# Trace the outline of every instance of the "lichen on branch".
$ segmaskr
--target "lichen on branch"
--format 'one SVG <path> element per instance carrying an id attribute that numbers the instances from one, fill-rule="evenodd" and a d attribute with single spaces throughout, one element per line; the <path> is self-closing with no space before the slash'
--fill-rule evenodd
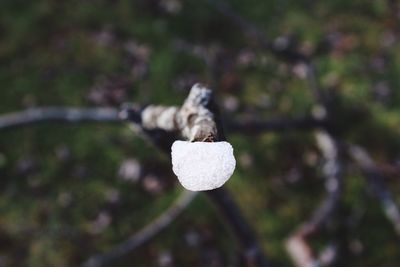
<path id="1" fill-rule="evenodd" d="M 215 141 L 217 138 L 217 128 L 214 115 L 208 107 L 212 98 L 212 91 L 206 87 L 196 83 L 192 88 L 188 96 L 181 107 L 171 107 L 155 105 L 148 106 L 141 112 L 141 124 L 143 128 L 147 130 L 160 129 L 170 132 L 177 132 L 184 139 L 190 141 Z"/>

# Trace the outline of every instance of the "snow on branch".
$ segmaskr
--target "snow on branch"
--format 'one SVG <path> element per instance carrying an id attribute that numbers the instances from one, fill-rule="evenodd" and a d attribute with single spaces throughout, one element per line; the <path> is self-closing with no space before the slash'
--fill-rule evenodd
<path id="1" fill-rule="evenodd" d="M 218 111 L 214 102 L 213 95 L 211 90 L 196 83 L 192 88 L 187 98 L 181 107 L 149 106 L 138 112 L 138 108 L 127 108 L 121 112 L 121 116 L 131 122 L 144 133 L 165 153 L 169 155 L 171 151 L 171 145 L 179 136 L 186 141 L 205 141 L 210 142 L 225 141 L 218 115 Z M 255 266 L 260 267 L 271 266 L 257 241 L 256 237 L 252 228 L 243 216 L 241 211 L 229 191 L 222 187 L 205 192 L 206 195 L 215 206 L 231 230 L 242 249 L 241 253 L 245 266 Z"/>

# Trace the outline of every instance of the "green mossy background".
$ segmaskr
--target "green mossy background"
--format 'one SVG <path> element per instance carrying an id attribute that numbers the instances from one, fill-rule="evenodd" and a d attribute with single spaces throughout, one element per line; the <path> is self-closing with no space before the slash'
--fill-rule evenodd
<path id="1" fill-rule="evenodd" d="M 246 114 L 262 119 L 281 117 L 299 117 L 309 115 L 314 101 L 301 74 L 301 66 L 294 66 L 272 56 L 207 1 L 181 0 L 103 0 L 73 1 L 39 0 L 33 1 L 1 0 L 0 8 L 0 112 L 5 113 L 37 106 L 118 106 L 123 102 L 171 104 L 179 106 L 194 82 L 214 84 L 224 117 L 230 119 Z M 178 195 L 182 189 L 173 176 L 168 158 L 134 134 L 125 125 L 48 123 L 0 131 L 0 266 L 76 266 L 94 253 L 105 252 L 134 233 L 167 207 Z M 271 39 L 289 36 L 298 49 L 315 52 L 314 59 L 321 85 L 337 97 L 332 98 L 337 132 L 345 139 L 364 146 L 383 169 L 391 169 L 386 182 L 399 203 L 400 143 L 400 20 L 395 1 L 342 1 L 277 0 L 271 1 L 233 0 L 228 3 L 242 16 L 253 23 Z M 284 241 L 298 225 L 308 218 L 324 194 L 319 155 L 311 132 L 266 133 L 254 136 L 226 131 L 228 138 L 233 145 L 238 162 L 237 170 L 227 186 L 233 193 L 248 220 L 255 229 L 262 245 L 278 266 L 293 266 L 284 248 Z M 340 237 L 347 251 L 339 266 L 386 267 L 397 266 L 400 261 L 399 239 L 356 167 L 345 157 L 346 183 L 339 213 L 322 234 L 312 239 L 312 245 L 318 249 Z M 235 241 L 206 198 L 201 196 L 171 225 L 151 242 L 109 266 L 238 266 Z M 128 159 L 134 159 L 141 164 L 141 177 L 137 182 L 121 179 L 118 174 L 121 164 Z M 193 51 L 217 52 L 216 71 Z M 181 43 L 188 44 L 190 52 L 180 48 Z"/>

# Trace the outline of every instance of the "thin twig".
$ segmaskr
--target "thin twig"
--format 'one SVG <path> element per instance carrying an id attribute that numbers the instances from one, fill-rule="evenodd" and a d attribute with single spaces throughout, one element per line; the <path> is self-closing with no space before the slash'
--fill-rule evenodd
<path id="1" fill-rule="evenodd" d="M 317 142 L 318 146 L 322 152 L 324 158 L 323 173 L 325 180 L 325 186 L 327 193 L 327 197 L 319 208 L 314 213 L 311 220 L 306 224 L 306 228 L 309 229 L 308 232 L 312 232 L 319 228 L 326 223 L 331 216 L 335 209 L 340 196 L 341 189 L 342 183 L 342 176 L 341 178 L 342 171 L 340 162 L 339 147 L 336 141 L 329 135 L 324 131 L 318 131 L 316 134 Z"/>
<path id="2" fill-rule="evenodd" d="M 271 43 L 267 38 L 265 34 L 260 31 L 257 27 L 257 26 L 246 20 L 241 16 L 236 13 L 230 5 L 226 2 L 222 0 L 206 0 L 213 6 L 221 13 L 225 16 L 232 20 L 242 31 L 252 35 L 264 46 L 270 48 L 272 47 Z"/>
<path id="3" fill-rule="evenodd" d="M 254 38 L 264 49 L 270 52 L 274 55 L 280 58 L 290 62 L 297 63 L 301 62 L 306 63 L 309 61 L 308 56 L 303 54 L 298 51 L 294 50 L 289 46 L 285 46 L 277 45 L 269 39 L 264 32 L 260 30 L 257 26 L 250 22 L 245 19 L 234 11 L 234 10 L 226 1 L 222 0 L 207 0 L 208 3 L 213 6 L 222 14 L 228 18 L 240 28 L 242 32 L 248 34 Z"/>
<path id="4" fill-rule="evenodd" d="M 318 258 L 313 251 L 307 241 L 308 237 L 315 234 L 320 231 L 323 226 L 329 221 L 337 207 L 341 192 L 342 182 L 341 171 L 342 173 L 338 152 L 338 146 L 335 140 L 325 131 L 317 131 L 316 134 L 317 143 L 321 151 L 325 161 L 322 169 L 325 180 L 326 197 L 314 212 L 310 219 L 301 225 L 289 238 L 287 242 L 286 247 L 289 253 L 297 266 L 302 267 L 311 267 L 320 266 Z"/>
<path id="5" fill-rule="evenodd" d="M 325 123 L 323 120 L 315 119 L 311 117 L 303 117 L 299 118 L 290 119 L 284 118 L 275 118 L 266 120 L 250 119 L 242 119 L 242 118 L 231 121 L 224 122 L 226 126 L 230 132 L 237 132 L 243 134 L 258 134 L 270 131 L 271 132 L 276 132 L 298 130 L 313 130 L 317 128 L 325 128 Z"/>
<path id="6" fill-rule="evenodd" d="M 118 110 L 113 108 L 76 108 L 54 107 L 46 107 L 44 108 L 33 108 L 0 116 L 0 129 L 11 128 L 36 123 L 53 121 L 64 122 L 116 122 L 120 121 L 118 114 Z"/>
<path id="7" fill-rule="evenodd" d="M 340 157 L 342 150 L 337 139 L 327 128 L 315 131 L 315 138 L 325 161 L 322 170 L 325 180 L 325 186 L 326 194 L 325 198 L 314 212 L 311 218 L 300 226 L 296 232 L 289 237 L 287 244 L 287 250 L 298 267 L 315 267 L 321 265 L 319 258 L 308 243 L 307 238 L 319 232 L 326 223 L 330 220 L 337 209 L 339 202 L 343 180 L 342 175 L 342 167 Z M 316 104 L 314 108 L 314 115 L 315 120 L 328 121 L 330 117 L 330 112 L 325 93 L 319 85 L 315 68 L 310 59 L 304 63 L 306 68 L 306 79 L 309 89 L 313 95 Z"/>
<path id="8" fill-rule="evenodd" d="M 362 172 L 366 178 L 374 194 L 381 203 L 384 213 L 390 222 L 392 223 L 397 234 L 400 236 L 400 210 L 396 202 L 391 193 L 385 184 L 384 177 L 377 167 L 375 163 L 366 150 L 359 146 L 352 144 L 348 145 L 348 151 L 350 155 L 353 159 L 359 166 Z"/>
<path id="9" fill-rule="evenodd" d="M 241 212 L 238 207 L 230 193 L 226 189 L 222 188 L 218 188 L 218 189 L 205 192 L 207 195 L 221 213 L 231 228 L 235 234 L 236 238 L 241 245 L 243 249 L 243 258 L 245 262 L 246 266 L 270 266 L 270 263 L 268 262 L 263 254 L 262 250 L 255 240 L 254 232 L 244 219 L 241 214 Z"/>
<path id="10" fill-rule="evenodd" d="M 321 116 L 327 118 L 328 114 L 326 114 L 327 111 L 328 112 L 327 102 L 327 98 L 324 91 L 319 85 L 318 82 L 316 70 L 314 64 L 311 60 L 308 60 L 308 62 L 305 62 L 306 74 L 306 78 L 308 86 L 317 104 L 323 108 L 325 113 Z"/>
<path id="11" fill-rule="evenodd" d="M 109 251 L 103 254 L 99 254 L 89 257 L 89 259 L 82 264 L 81 267 L 99 267 L 106 266 L 111 263 L 117 259 L 122 257 L 130 253 L 140 246 L 144 244 L 153 238 L 173 222 L 189 205 L 193 200 L 197 194 L 196 192 L 184 191 L 171 206 L 155 219 L 138 232 L 127 239 L 127 240 L 116 246 Z"/>

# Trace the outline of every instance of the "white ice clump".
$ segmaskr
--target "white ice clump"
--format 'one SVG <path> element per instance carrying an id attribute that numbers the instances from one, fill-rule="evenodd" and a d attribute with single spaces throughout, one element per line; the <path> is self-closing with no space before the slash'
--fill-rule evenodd
<path id="1" fill-rule="evenodd" d="M 172 151 L 171 151 L 173 170 L 181 184 L 187 189 L 191 191 L 200 191 L 211 190 L 222 186 L 232 175 L 234 171 L 236 163 L 233 153 L 233 149 L 230 143 L 226 142 L 197 142 L 175 141 L 172 146 Z"/>

